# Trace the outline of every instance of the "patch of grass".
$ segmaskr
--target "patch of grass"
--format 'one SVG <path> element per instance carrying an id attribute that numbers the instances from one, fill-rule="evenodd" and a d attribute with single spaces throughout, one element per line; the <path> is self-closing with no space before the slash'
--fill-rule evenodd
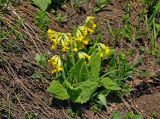
<path id="1" fill-rule="evenodd" d="M 111 119 L 143 119 L 142 115 L 136 114 L 132 113 L 134 112 L 129 112 L 125 115 L 121 115 L 120 112 L 117 112 L 113 113 L 113 114 Z"/>
<path id="2" fill-rule="evenodd" d="M 0 0 L 0 6 L 1 10 L 0 11 L 3 10 L 1 11 L 7 10 L 7 8 L 9 4 L 9 0 Z"/>
<path id="3" fill-rule="evenodd" d="M 56 20 L 57 22 L 62 23 L 67 22 L 67 16 L 61 16 L 63 15 L 59 12 L 56 12 L 56 16 L 55 14 Z"/>
<path id="4" fill-rule="evenodd" d="M 131 20 L 132 18 L 131 19 L 132 14 L 131 7 L 131 3 L 129 2 L 127 2 L 124 8 L 125 13 L 122 18 L 122 20 L 123 24 L 121 28 L 117 28 L 117 27 L 115 28 L 111 25 L 110 24 L 108 20 L 107 22 L 107 26 L 110 33 L 112 37 L 113 41 L 117 42 L 118 45 L 122 40 L 124 40 L 130 43 L 135 43 L 140 40 L 142 40 L 142 41 L 148 38 L 148 33 L 144 26 L 140 24 L 144 24 L 144 21 L 142 17 L 145 15 L 143 14 L 141 14 L 138 18 L 138 23 L 137 25 L 133 25 L 132 21 L 133 22 L 135 22 Z M 138 17 L 138 14 L 137 15 Z"/>
<path id="5" fill-rule="evenodd" d="M 108 77 L 115 81 L 121 88 L 122 90 L 118 92 L 115 93 L 121 97 L 122 97 L 126 94 L 130 93 L 131 89 L 127 83 L 125 82 L 130 79 L 131 79 L 132 75 L 134 72 L 136 68 L 139 63 L 139 61 L 134 62 L 131 66 L 131 63 L 130 65 L 126 58 L 125 54 L 122 52 L 119 54 L 117 54 L 111 58 L 107 68 L 105 71 L 106 72 L 108 73 L 104 74 L 104 76 Z"/>
<path id="6" fill-rule="evenodd" d="M 41 66 L 46 67 L 47 65 L 48 56 L 45 54 L 36 54 L 35 59 L 36 63 Z"/>
<path id="7" fill-rule="evenodd" d="M 111 4 L 112 2 L 112 0 L 96 0 L 96 5 L 94 9 L 93 8 L 93 13 L 97 13 L 103 10 L 103 8 L 107 5 Z"/>
<path id="8" fill-rule="evenodd" d="M 69 0 L 70 3 L 72 7 L 73 7 L 77 10 L 80 10 L 81 5 L 85 3 L 87 0 Z"/>
<path id="9" fill-rule="evenodd" d="M 37 113 L 33 113 L 29 114 L 30 113 L 26 112 L 25 113 L 24 119 L 38 119 L 38 114 Z"/>
<path id="10" fill-rule="evenodd" d="M 0 48 L 0 50 L 8 52 L 10 52 L 10 51 L 16 54 L 19 54 L 21 51 L 22 46 L 20 46 L 22 42 L 21 43 L 22 39 L 26 36 L 21 32 L 19 31 L 20 25 L 20 24 L 18 21 L 15 26 L 10 26 L 10 28 L 4 25 L 0 24 L 0 32 L 1 30 L 0 39 L 0 45 L 1 43 Z"/>
<path id="11" fill-rule="evenodd" d="M 159 48 L 158 50 L 157 37 L 159 36 L 160 32 L 160 23 L 159 21 L 160 19 L 158 18 L 160 13 L 160 1 L 158 0 L 153 1 L 149 1 L 143 0 L 143 2 L 144 10 L 142 11 L 148 11 L 144 13 L 142 13 L 146 15 L 145 20 L 146 20 L 145 25 L 146 23 L 148 33 L 150 37 L 151 42 L 152 52 L 153 55 L 158 56 L 159 54 L 158 52 Z"/>
<path id="12" fill-rule="evenodd" d="M 39 10 L 35 15 L 35 23 L 42 31 L 46 31 L 50 22 L 49 18 L 48 17 L 47 12 Z"/>

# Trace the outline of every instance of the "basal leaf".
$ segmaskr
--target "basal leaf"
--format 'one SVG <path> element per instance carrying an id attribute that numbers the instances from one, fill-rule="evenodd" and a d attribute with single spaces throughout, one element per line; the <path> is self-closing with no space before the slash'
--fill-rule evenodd
<path id="1" fill-rule="evenodd" d="M 62 84 L 58 81 L 57 80 L 53 80 L 51 83 L 50 87 L 48 89 L 49 94 L 50 93 L 56 98 L 63 100 L 68 99 L 69 98 L 66 88 L 62 85 L 64 84 Z"/>
<path id="2" fill-rule="evenodd" d="M 77 99 L 76 102 L 81 103 L 86 103 L 90 98 L 96 90 L 98 86 L 98 83 L 96 82 L 87 81 L 80 83 L 80 84 L 77 88 L 82 90 Z"/>
<path id="3" fill-rule="evenodd" d="M 50 3 L 51 5 L 51 0 L 32 0 L 36 6 L 38 6 L 41 10 L 45 11 L 47 8 Z"/>
<path id="4" fill-rule="evenodd" d="M 91 58 L 90 63 L 90 68 L 91 66 L 90 73 L 90 78 L 93 80 L 97 80 L 99 78 L 99 74 L 101 66 L 101 59 L 98 54 L 94 54 Z"/>
<path id="5" fill-rule="evenodd" d="M 102 94 L 100 94 L 99 93 L 98 98 L 103 105 L 106 106 L 108 106 L 105 104 L 107 104 L 106 100 L 106 96 Z"/>
<path id="6" fill-rule="evenodd" d="M 78 87 L 74 88 L 68 89 L 68 93 L 72 101 L 76 103 L 81 103 L 81 104 L 85 103 L 90 99 L 92 95 L 96 90 L 98 86 L 98 83 L 94 82 L 86 81 L 81 83 L 80 83 Z"/>
<path id="7" fill-rule="evenodd" d="M 81 94 L 82 90 L 78 88 L 70 88 L 67 90 L 71 100 L 74 102 L 79 102 L 77 101 L 80 94 Z"/>
<path id="8" fill-rule="evenodd" d="M 73 68 L 69 71 L 70 75 L 71 76 L 76 77 L 78 79 L 80 74 L 80 70 L 84 62 L 84 59 L 80 59 Z"/>
<path id="9" fill-rule="evenodd" d="M 102 78 L 100 82 L 102 86 L 104 86 L 106 89 L 111 90 L 120 90 L 121 89 L 118 84 L 111 79 L 107 77 L 103 78 Z"/>
<path id="10" fill-rule="evenodd" d="M 87 66 L 86 63 L 84 63 L 81 68 L 80 71 L 79 79 L 81 83 L 81 81 L 84 81 L 86 80 L 89 79 L 89 71 Z"/>

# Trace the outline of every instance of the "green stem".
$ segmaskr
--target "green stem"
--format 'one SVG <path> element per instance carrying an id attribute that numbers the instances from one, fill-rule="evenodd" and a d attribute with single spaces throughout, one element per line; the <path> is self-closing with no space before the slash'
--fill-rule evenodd
<path id="1" fill-rule="evenodd" d="M 65 73 L 65 68 L 62 60 L 62 70 L 63 68 L 62 72 L 62 76 L 65 81 L 67 79 Z M 61 61 L 63 58 L 62 57 L 62 53 L 60 53 L 60 55 Z"/>
<path id="2" fill-rule="evenodd" d="M 70 45 L 71 50 L 70 51 L 71 61 L 73 64 L 74 66 L 75 64 L 75 62 L 73 49 L 73 39 L 71 39 L 71 47 Z"/>

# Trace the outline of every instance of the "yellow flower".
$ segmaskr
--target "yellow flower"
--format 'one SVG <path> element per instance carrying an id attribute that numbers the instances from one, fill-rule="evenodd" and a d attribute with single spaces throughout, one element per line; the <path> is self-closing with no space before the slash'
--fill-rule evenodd
<path id="1" fill-rule="evenodd" d="M 71 37 L 69 36 L 66 35 L 68 34 L 64 34 L 64 37 L 61 41 L 61 43 L 62 51 L 67 52 L 70 48 L 71 41 Z"/>
<path id="2" fill-rule="evenodd" d="M 93 24 L 93 29 L 97 28 L 96 27 L 96 24 Z"/>
<path id="3" fill-rule="evenodd" d="M 53 75 L 55 73 L 57 73 L 63 70 L 62 66 L 61 68 L 62 65 L 60 57 L 57 55 L 54 56 L 49 60 L 48 61 L 52 66 L 53 69 L 52 70 Z"/>
<path id="4" fill-rule="evenodd" d="M 73 52 L 78 52 L 78 49 L 77 48 L 73 48 Z"/>
<path id="5" fill-rule="evenodd" d="M 83 34 L 82 36 L 81 34 L 77 39 L 78 41 L 82 41 L 84 38 Z"/>
<path id="6" fill-rule="evenodd" d="M 81 35 L 85 36 L 84 37 L 88 35 L 88 34 L 92 34 L 93 33 L 96 26 L 96 24 L 95 24 L 91 22 L 92 23 L 88 23 L 84 26 L 80 26 L 77 31 L 76 34 L 77 38 L 78 37 Z"/>
<path id="7" fill-rule="evenodd" d="M 98 50 L 100 57 L 104 57 L 109 55 L 110 51 L 109 47 L 105 46 L 103 43 L 98 43 L 97 46 L 98 46 Z"/>
<path id="8" fill-rule="evenodd" d="M 99 55 L 101 58 L 105 55 L 101 52 L 100 51 Z"/>
<path id="9" fill-rule="evenodd" d="M 82 58 L 86 59 L 86 57 L 89 61 L 90 59 L 92 57 L 87 54 L 83 52 L 79 52 L 78 55 L 79 59 L 83 59 Z"/>
<path id="10" fill-rule="evenodd" d="M 88 45 L 89 41 L 90 40 L 83 40 L 84 45 Z"/>
<path id="11" fill-rule="evenodd" d="M 47 32 L 49 40 L 51 41 L 49 42 L 55 42 L 57 38 L 57 32 L 53 31 L 52 31 L 50 28 Z"/>
<path id="12" fill-rule="evenodd" d="M 83 35 L 83 36 L 87 36 L 88 34 L 88 28 L 84 26 L 81 26 L 77 29 L 80 30 Z"/>
<path id="13" fill-rule="evenodd" d="M 67 52 L 69 49 L 69 47 L 63 47 L 62 50 L 63 52 Z"/>
<path id="14" fill-rule="evenodd" d="M 60 66 L 56 65 L 55 67 L 56 68 L 52 70 L 52 74 L 58 73 L 59 72 L 63 70 Z"/>
<path id="15" fill-rule="evenodd" d="M 88 55 L 87 59 L 88 58 L 89 61 L 91 58 L 92 57 Z"/>
<path id="16" fill-rule="evenodd" d="M 94 22 L 94 18 L 96 17 L 92 16 L 87 16 L 85 23 Z"/>
<path id="17" fill-rule="evenodd" d="M 54 44 L 51 46 L 51 50 L 55 50 L 57 46 L 58 45 Z"/>
<path id="18" fill-rule="evenodd" d="M 50 36 L 54 34 L 54 33 L 55 32 L 50 29 L 49 28 L 47 32 L 48 36 Z"/>
<path id="19" fill-rule="evenodd" d="M 56 49 L 57 46 L 60 46 L 62 49 L 62 51 L 67 52 L 69 49 L 71 40 L 72 36 L 71 38 L 71 33 L 63 33 L 52 31 L 50 28 L 48 31 L 48 36 L 50 40 L 53 44 L 51 48 L 52 50 Z"/>
<path id="20" fill-rule="evenodd" d="M 106 47 L 105 49 L 105 53 L 107 56 L 110 52 L 110 51 L 109 47 Z"/>
<path id="21" fill-rule="evenodd" d="M 74 52 L 78 52 L 78 48 L 79 50 L 85 48 L 83 47 L 86 47 L 84 46 L 89 44 L 89 36 L 87 35 L 91 35 L 94 31 L 95 27 L 96 29 L 96 24 L 94 22 L 94 17 L 92 16 L 88 16 L 86 19 L 84 26 L 79 26 L 75 34 L 75 37 L 73 37 L 71 33 L 63 33 L 54 31 L 50 29 L 48 29 L 47 34 L 48 32 L 48 36 L 50 40 L 53 44 L 51 48 L 52 50 L 56 49 L 57 45 L 58 46 L 60 47 L 62 51 L 67 52 L 70 48 L 72 46 Z"/>
<path id="22" fill-rule="evenodd" d="M 90 28 L 87 29 L 89 34 L 93 34 L 94 30 L 93 30 Z"/>
<path id="23" fill-rule="evenodd" d="M 89 27 L 87 28 L 92 29 L 90 30 L 91 31 L 91 33 L 93 33 L 93 31 L 92 31 L 91 30 L 93 30 L 96 28 L 96 24 L 94 22 L 94 17 L 92 16 L 88 16 L 86 19 L 85 23 L 85 27 Z"/>

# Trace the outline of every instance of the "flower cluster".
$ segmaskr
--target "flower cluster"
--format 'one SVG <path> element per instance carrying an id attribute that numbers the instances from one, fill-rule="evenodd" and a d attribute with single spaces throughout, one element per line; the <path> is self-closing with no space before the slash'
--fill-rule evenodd
<path id="1" fill-rule="evenodd" d="M 78 52 L 78 55 L 79 59 L 83 59 L 82 58 L 86 59 L 86 57 L 89 61 L 90 59 L 92 57 L 87 54 L 83 52 Z"/>
<path id="2" fill-rule="evenodd" d="M 99 53 L 100 57 L 104 57 L 109 55 L 110 51 L 109 47 L 108 47 L 101 43 L 99 43 L 97 44 L 98 50 L 98 55 Z"/>
<path id="3" fill-rule="evenodd" d="M 52 66 L 53 67 L 52 72 L 53 74 L 59 72 L 63 70 L 62 68 L 62 64 L 61 61 L 60 56 L 56 55 L 54 56 L 49 60 L 48 61 Z"/>
<path id="4" fill-rule="evenodd" d="M 71 34 L 69 33 L 62 33 L 54 31 L 53 32 L 50 28 L 48 31 L 48 36 L 50 40 L 50 41 L 52 44 L 51 50 L 52 49 L 53 50 L 57 48 L 57 46 L 60 46 L 62 49 L 62 51 L 66 51 L 66 53 L 69 49 L 71 40 Z"/>
<path id="5" fill-rule="evenodd" d="M 76 32 L 75 35 L 73 35 L 70 33 L 64 33 L 53 31 L 50 29 L 48 31 L 48 36 L 52 45 L 51 49 L 53 50 L 56 49 L 57 46 L 60 46 L 62 51 L 65 52 L 67 52 L 71 47 L 71 45 L 74 52 L 79 52 L 77 51 L 83 49 L 87 44 L 88 46 L 89 40 L 89 35 L 91 35 L 94 31 L 95 27 L 96 29 L 96 24 L 94 22 L 94 17 L 90 16 L 86 19 L 84 26 L 80 26 L 78 27 Z"/>
<path id="6" fill-rule="evenodd" d="M 68 33 L 63 33 L 54 31 L 50 29 L 48 31 L 48 36 L 52 45 L 51 49 L 54 50 L 58 47 L 59 47 L 62 52 L 69 52 L 69 51 L 74 53 L 75 54 L 81 59 L 83 58 L 88 60 L 89 61 L 91 56 L 88 54 L 84 52 L 81 51 L 86 48 L 90 41 L 90 34 L 91 36 L 94 32 L 96 27 L 96 24 L 94 22 L 94 17 L 92 16 L 88 16 L 83 26 L 79 26 L 75 32 L 74 34 Z M 63 69 L 61 65 L 61 61 L 60 56 L 56 55 L 49 60 L 49 62 L 53 67 L 52 74 L 62 71 Z M 101 43 L 97 43 L 96 46 L 98 53 L 100 57 L 104 57 L 108 55 L 110 51 L 110 49 L 108 47 Z"/>

